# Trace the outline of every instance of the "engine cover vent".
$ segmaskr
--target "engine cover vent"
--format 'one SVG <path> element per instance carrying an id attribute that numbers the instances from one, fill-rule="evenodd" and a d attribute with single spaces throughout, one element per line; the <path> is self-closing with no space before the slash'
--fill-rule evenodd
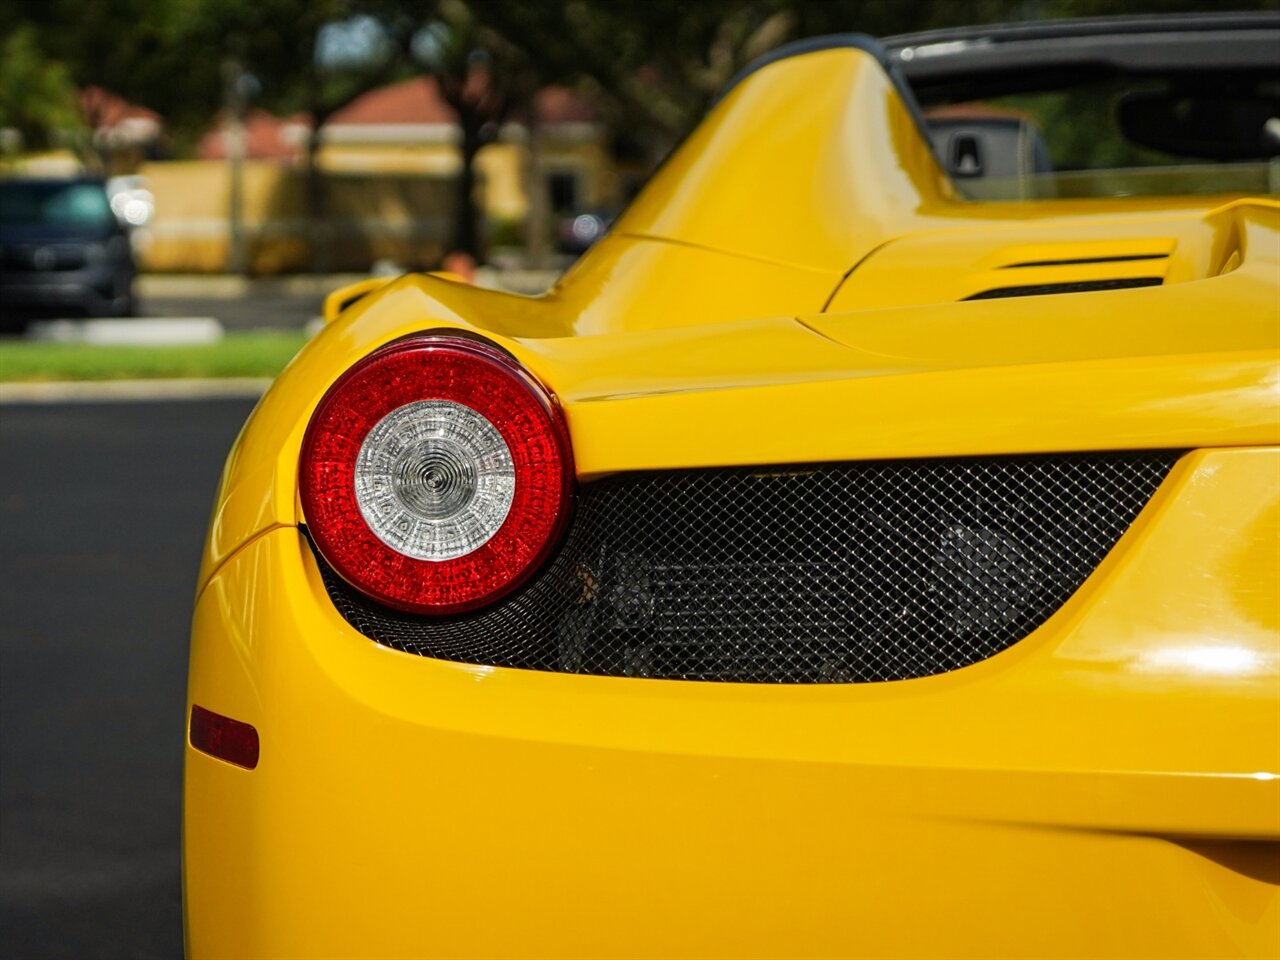
<path id="1" fill-rule="evenodd" d="M 1067 267 L 1083 265 L 1122 263 L 1142 261 L 1168 260 L 1168 254 L 1164 253 L 1154 254 L 1132 254 L 1105 256 L 1096 256 L 1076 257 L 1061 259 L 1048 259 L 1030 260 L 1006 264 L 1001 269 L 1020 269 L 1042 267 Z"/>
<path id="2" fill-rule="evenodd" d="M 1140 278 L 1121 278 L 1009 286 L 990 289 L 965 297 L 965 301 L 1013 297 L 1037 296 L 1057 294 L 1091 292 L 1162 285 L 1162 277 L 1142 277 Z"/>

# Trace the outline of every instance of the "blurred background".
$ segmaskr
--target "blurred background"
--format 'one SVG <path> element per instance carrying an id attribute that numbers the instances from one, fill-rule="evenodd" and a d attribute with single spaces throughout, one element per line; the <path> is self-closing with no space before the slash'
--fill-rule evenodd
<path id="1" fill-rule="evenodd" d="M 780 43 L 817 34 L 856 31 L 882 36 L 964 24 L 1115 14 L 1280 9 L 1280 0 L 391 0 L 0 0 L 0 954 L 17 957 L 178 957 L 182 952 L 179 844 L 186 636 L 201 538 L 221 461 L 258 394 L 310 335 L 325 292 L 362 276 L 444 268 L 476 282 L 531 294 L 544 288 L 597 238 L 738 69 Z M 1083 122 L 1075 151 L 1103 150 Z"/>
<path id="2" fill-rule="evenodd" d="M 742 65 L 785 40 L 852 30 L 882 35 L 970 23 L 1102 14 L 1277 7 L 1267 0 L 971 0 L 647 0 L 635 3 L 565 0 L 9 0 L 0 7 L 0 170 L 9 175 L 104 178 L 112 210 L 129 232 L 138 272 L 145 275 L 243 275 L 261 277 L 438 268 L 448 254 L 511 274 L 516 286 L 538 287 L 545 278 L 515 276 L 515 272 L 560 270 L 602 230 L 659 161 L 696 123 L 715 94 Z M 152 284 L 162 299 L 181 293 L 181 284 Z"/>

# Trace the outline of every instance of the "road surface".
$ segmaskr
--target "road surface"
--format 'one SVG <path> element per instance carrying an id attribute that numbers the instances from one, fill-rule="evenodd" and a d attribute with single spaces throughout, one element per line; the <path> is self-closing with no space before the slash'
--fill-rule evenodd
<path id="1" fill-rule="evenodd" d="M 176 958 L 182 956 L 179 832 L 187 634 L 199 551 L 221 462 L 253 402 L 240 399 L 0 406 L 0 802 L 0 955 L 17 958 Z"/>

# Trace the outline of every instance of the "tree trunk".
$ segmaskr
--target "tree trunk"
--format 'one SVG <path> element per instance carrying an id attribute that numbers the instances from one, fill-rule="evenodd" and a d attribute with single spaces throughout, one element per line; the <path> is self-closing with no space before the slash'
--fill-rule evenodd
<path id="1" fill-rule="evenodd" d="M 482 262 L 478 225 L 479 215 L 475 195 L 476 182 L 475 159 L 483 143 L 481 132 L 482 123 L 476 118 L 463 115 L 460 119 L 461 135 L 460 154 L 461 166 L 458 177 L 452 250 L 464 252 L 472 256 L 477 263 Z"/>
<path id="2" fill-rule="evenodd" d="M 315 118 L 306 141 L 304 179 L 304 198 L 310 268 L 313 274 L 324 274 L 330 272 L 332 263 L 331 236 L 326 216 L 325 185 L 323 172 L 318 163 L 318 153 L 321 143 L 321 128 L 322 118 L 317 114 L 312 114 Z"/>
<path id="3" fill-rule="evenodd" d="M 245 116 L 246 106 L 243 89 L 244 70 L 239 61 L 229 57 L 222 65 L 224 79 L 226 118 L 223 134 L 224 153 L 228 168 L 228 248 L 226 272 L 243 276 L 249 272 L 249 248 L 244 217 L 244 167 L 246 148 Z"/>
<path id="4" fill-rule="evenodd" d="M 332 268 L 331 232 L 327 217 L 324 175 L 318 162 L 323 128 L 334 108 L 327 108 L 322 94 L 321 77 L 314 61 L 307 73 L 307 105 L 312 121 L 306 142 L 304 178 L 304 200 L 310 270 L 314 274 L 329 273 Z"/>
<path id="5" fill-rule="evenodd" d="M 244 188 L 245 132 L 242 118 L 233 114 L 228 120 L 224 133 L 225 154 L 228 166 L 228 227 L 229 237 L 226 270 L 230 274 L 246 275 L 249 271 L 249 248 L 244 215 Z"/>
<path id="6" fill-rule="evenodd" d="M 527 202 L 526 223 L 526 240 L 527 266 L 537 269 L 545 269 L 550 262 L 551 243 L 549 199 L 542 159 L 542 133 L 541 124 L 531 108 L 528 124 L 525 164 L 525 193 Z"/>

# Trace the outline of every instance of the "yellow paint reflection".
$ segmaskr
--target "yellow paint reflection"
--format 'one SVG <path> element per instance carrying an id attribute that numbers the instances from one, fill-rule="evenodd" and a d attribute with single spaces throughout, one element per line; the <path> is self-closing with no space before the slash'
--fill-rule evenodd
<path id="1" fill-rule="evenodd" d="M 1234 644 L 1200 644 L 1191 646 L 1169 647 L 1143 652 L 1138 661 L 1142 668 L 1156 671 L 1231 676 L 1238 676 L 1254 674 L 1262 671 L 1266 665 L 1265 660 L 1256 650 Z"/>

